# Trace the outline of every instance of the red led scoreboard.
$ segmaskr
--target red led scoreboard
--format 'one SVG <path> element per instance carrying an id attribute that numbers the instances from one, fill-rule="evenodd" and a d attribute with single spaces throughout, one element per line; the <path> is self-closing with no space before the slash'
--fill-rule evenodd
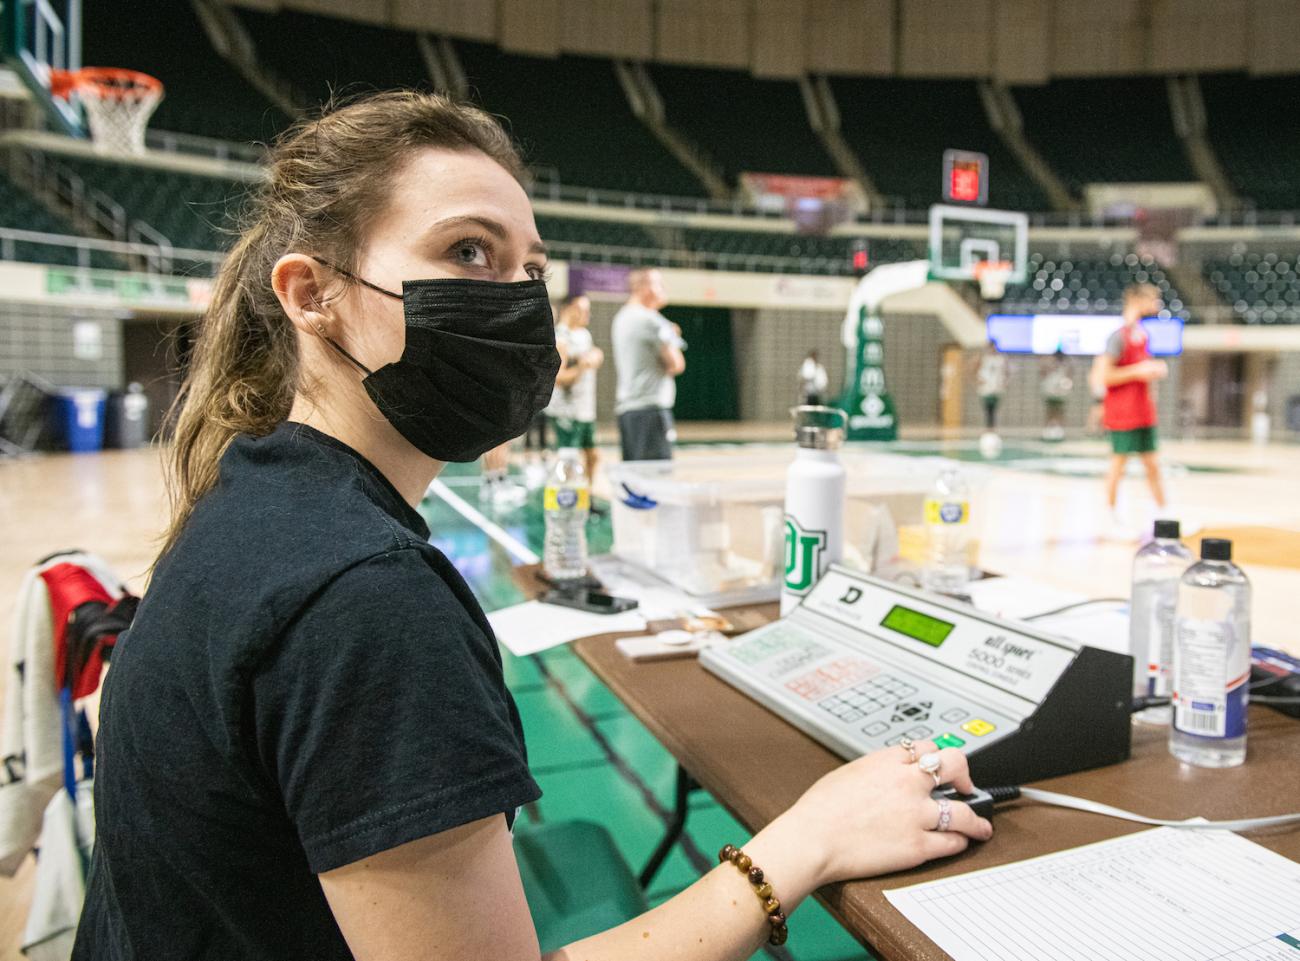
<path id="1" fill-rule="evenodd" d="M 986 206 L 988 197 L 988 158 L 984 153 L 949 149 L 944 152 L 943 197 L 945 203 Z"/>

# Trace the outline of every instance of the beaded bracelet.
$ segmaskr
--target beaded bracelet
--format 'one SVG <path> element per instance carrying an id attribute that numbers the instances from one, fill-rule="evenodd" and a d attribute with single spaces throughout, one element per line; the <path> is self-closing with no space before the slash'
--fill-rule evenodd
<path id="1" fill-rule="evenodd" d="M 727 844 L 719 851 L 719 863 L 729 862 L 737 867 L 752 885 L 761 903 L 771 927 L 768 941 L 771 945 L 778 946 L 785 944 L 788 938 L 787 916 L 782 912 L 780 901 L 774 895 L 772 885 L 765 881 L 764 873 L 740 848 Z"/>

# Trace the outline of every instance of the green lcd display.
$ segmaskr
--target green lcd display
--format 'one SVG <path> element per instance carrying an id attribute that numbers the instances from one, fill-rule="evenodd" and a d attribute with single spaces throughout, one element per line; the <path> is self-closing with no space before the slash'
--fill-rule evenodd
<path id="1" fill-rule="evenodd" d="M 940 647 L 954 629 L 954 624 L 896 604 L 888 613 L 882 622 L 882 626 L 934 647 Z"/>

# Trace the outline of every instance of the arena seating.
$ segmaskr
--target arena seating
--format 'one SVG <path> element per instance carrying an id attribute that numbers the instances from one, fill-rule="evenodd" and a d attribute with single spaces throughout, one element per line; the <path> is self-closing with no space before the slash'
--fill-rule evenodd
<path id="1" fill-rule="evenodd" d="M 741 172 L 836 176 L 840 175 L 815 132 L 810 128 L 798 85 L 792 80 L 759 79 L 744 71 L 656 65 L 649 70 L 664 103 L 667 120 L 721 167 L 729 183 L 735 185 Z"/>
<path id="2" fill-rule="evenodd" d="M 1300 256 L 1280 256 L 1275 253 L 1246 252 L 1234 254 L 1228 258 L 1205 261 L 1202 274 L 1232 308 L 1235 319 L 1248 324 L 1300 324 Z"/>
<path id="3" fill-rule="evenodd" d="M 1027 283 L 1008 284 L 1001 306 L 1003 310 L 1031 313 L 1070 312 L 1117 312 L 1121 309 L 1124 287 L 1135 282 L 1152 283 L 1161 290 L 1166 310 L 1173 315 L 1188 318 L 1186 306 L 1161 266 L 1149 257 L 1131 253 L 1095 254 L 1091 256 L 1061 256 L 1052 252 L 1034 251 L 1029 255 Z"/>
<path id="4" fill-rule="evenodd" d="M 1023 116 L 1025 134 L 1072 190 L 1079 193 L 1085 184 L 1093 182 L 1170 182 L 1195 180 L 1181 142 L 1174 132 L 1165 82 L 1161 77 L 1116 79 L 1100 78 L 1057 80 L 1043 86 L 1017 88 L 1014 95 Z"/>
<path id="5" fill-rule="evenodd" d="M 130 221 L 141 220 L 162 233 L 174 247 L 202 250 L 220 250 L 227 246 L 226 230 L 230 227 L 240 194 L 245 190 L 245 185 L 229 180 L 112 161 L 60 155 L 58 161 L 123 206 Z"/>
<path id="6" fill-rule="evenodd" d="M 1236 190 L 1261 210 L 1300 210 L 1300 170 L 1296 165 L 1300 153 L 1300 125 L 1295 122 L 1293 108 L 1300 96 L 1300 76 L 1254 77 L 1226 74 L 1201 77 L 1200 82 L 1206 109 L 1210 140 Z"/>
<path id="7" fill-rule="evenodd" d="M 491 45 L 457 41 L 455 45 L 475 100 L 490 112 L 508 119 L 510 129 L 531 165 L 555 168 L 564 184 L 624 191 L 684 196 L 704 196 L 703 186 L 668 151 L 632 113 L 609 60 L 574 56 L 546 59 L 506 53 Z"/>
<path id="8" fill-rule="evenodd" d="M 212 48 L 189 2 L 150 3 L 140 15 L 129 15 L 116 3 L 83 3 L 83 62 L 97 65 L 130 67 L 164 79 L 167 93 L 155 112 L 150 125 L 156 129 L 241 142 L 266 142 L 288 123 L 288 118 L 268 101 Z M 292 41 L 278 46 L 293 47 L 299 39 L 285 34 L 278 39 Z"/>
<path id="9" fill-rule="evenodd" d="M 841 117 L 843 134 L 882 193 L 900 199 L 910 207 L 921 210 L 941 200 L 943 150 L 951 148 L 982 151 L 990 157 L 990 202 L 993 207 L 1027 210 L 1047 210 L 1046 198 L 989 125 L 974 82 L 851 78 L 834 78 L 831 83 Z"/>
<path id="10" fill-rule="evenodd" d="M 69 223 L 52 213 L 2 173 L 0 173 L 0 227 L 65 236 L 77 234 Z M 67 265 L 77 265 L 78 253 L 74 248 L 20 241 L 14 241 L 11 246 L 13 259 L 18 261 Z M 94 267 L 123 267 L 121 263 L 110 254 L 96 251 L 91 254 L 90 265 Z"/>

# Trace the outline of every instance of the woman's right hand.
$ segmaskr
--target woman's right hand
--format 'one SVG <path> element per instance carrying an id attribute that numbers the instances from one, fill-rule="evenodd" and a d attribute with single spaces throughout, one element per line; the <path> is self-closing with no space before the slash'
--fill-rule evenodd
<path id="1" fill-rule="evenodd" d="M 854 760 L 819 779 L 779 820 L 788 822 L 809 856 L 821 862 L 813 868 L 817 885 L 878 875 L 914 867 L 929 860 L 961 853 L 971 840 L 984 841 L 992 836 L 992 823 L 978 816 L 964 803 L 952 801 L 949 829 L 939 832 L 940 804 L 930 796 L 935 786 L 933 777 L 919 767 L 905 748 L 897 745 Z M 940 780 L 966 794 L 973 790 L 965 755 L 952 748 L 941 750 L 931 741 L 918 741 L 913 745 L 917 758 L 936 751 L 940 756 Z"/>

